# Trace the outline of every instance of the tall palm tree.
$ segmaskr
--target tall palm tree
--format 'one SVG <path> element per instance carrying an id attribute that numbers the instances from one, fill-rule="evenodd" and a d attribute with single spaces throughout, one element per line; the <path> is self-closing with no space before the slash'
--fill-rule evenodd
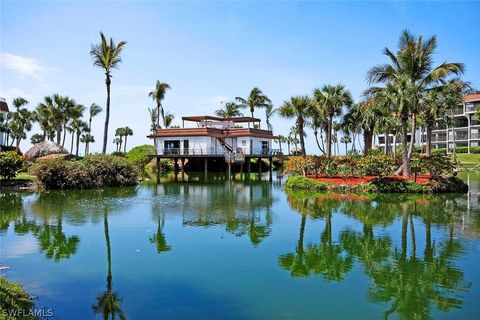
<path id="1" fill-rule="evenodd" d="M 216 116 L 227 118 L 236 117 L 244 116 L 243 115 L 240 111 L 241 106 L 237 104 L 234 102 L 227 102 L 224 107 L 215 111 Z"/>
<path id="2" fill-rule="evenodd" d="M 332 136 L 333 118 L 341 114 L 342 108 L 351 105 L 353 101 L 350 91 L 346 89 L 344 85 L 340 84 L 334 85 L 324 85 L 321 89 L 317 87 L 314 91 L 314 98 L 315 104 L 322 114 L 324 114 L 327 120 L 326 141 L 326 155 L 329 159 L 331 156 Z"/>
<path id="3" fill-rule="evenodd" d="M 127 140 L 128 136 L 132 136 L 133 134 L 133 133 L 132 129 L 127 126 L 123 128 L 123 133 L 125 138 L 124 149 L 124 153 L 126 153 Z"/>
<path id="4" fill-rule="evenodd" d="M 79 149 L 80 137 L 82 133 L 88 132 L 88 124 L 80 119 L 76 118 L 78 119 L 74 119 L 71 124 L 73 131 L 76 137 L 76 152 L 75 154 L 78 158 Z"/>
<path id="5" fill-rule="evenodd" d="M 121 53 L 127 42 L 122 41 L 117 44 L 115 44 L 112 38 L 108 41 L 103 33 L 100 31 L 101 43 L 91 46 L 90 54 L 93 60 L 94 65 L 103 69 L 105 73 L 105 81 L 107 93 L 106 104 L 106 114 L 104 130 L 104 135 L 102 153 L 106 153 L 108 137 L 108 129 L 110 113 L 110 97 L 111 75 L 111 70 L 117 68 L 121 62 Z"/>
<path id="6" fill-rule="evenodd" d="M 433 56 L 437 47 L 437 37 L 433 36 L 425 40 L 422 35 L 417 37 L 411 34 L 408 30 L 404 30 L 400 37 L 398 47 L 396 54 L 387 48 L 382 52 L 390 59 L 390 63 L 375 66 L 369 70 L 367 76 L 369 83 L 384 83 L 391 86 L 390 91 L 396 91 L 397 95 L 396 100 L 397 103 L 393 105 L 397 114 L 400 116 L 402 128 L 402 171 L 405 176 L 410 175 L 409 156 L 409 151 L 406 146 L 407 140 L 408 124 L 408 120 L 412 118 L 412 127 L 415 127 L 416 114 L 420 113 L 419 106 L 426 91 L 448 77 L 453 74 L 460 75 L 464 70 L 464 65 L 460 63 L 449 63 L 445 62 L 434 68 L 433 61 Z M 391 90 L 397 85 L 397 90 Z M 412 134 L 412 144 L 414 143 Z M 384 90 L 388 90 L 385 86 Z"/>
<path id="7" fill-rule="evenodd" d="M 241 104 L 239 105 L 243 108 L 249 108 L 251 115 L 253 119 L 254 115 L 255 108 L 260 108 L 267 107 L 270 103 L 271 105 L 271 101 L 258 87 L 254 87 L 251 91 L 249 95 L 246 99 L 241 97 L 236 97 L 235 100 Z"/>
<path id="8" fill-rule="evenodd" d="M 276 108 L 274 108 L 273 104 L 269 103 L 265 108 L 265 116 L 267 128 L 269 131 L 273 131 L 273 127 L 271 123 L 270 122 L 271 117 L 276 113 L 278 109 Z"/>
<path id="9" fill-rule="evenodd" d="M 161 82 L 157 80 L 156 84 L 155 89 L 151 91 L 148 95 L 149 96 L 156 102 L 157 106 L 157 114 L 156 112 L 157 118 L 157 128 L 160 128 L 160 115 L 162 116 L 163 124 L 163 125 L 166 129 L 165 115 L 164 110 L 162 106 L 162 101 L 164 98 L 167 90 L 170 89 L 170 85 L 167 83 Z"/>
<path id="10" fill-rule="evenodd" d="M 155 132 L 157 128 L 157 109 L 153 108 L 148 108 L 148 110 L 150 117 L 151 128 L 150 129 L 152 133 L 156 133 Z"/>
<path id="11" fill-rule="evenodd" d="M 279 112 L 280 116 L 287 118 L 296 118 L 296 122 L 295 129 L 299 136 L 301 151 L 302 155 L 306 155 L 305 143 L 304 138 L 304 128 L 307 117 L 308 119 L 313 113 L 313 105 L 311 99 L 307 96 L 298 96 L 294 97 L 291 97 L 289 101 L 285 101 L 279 108 Z"/>
<path id="12" fill-rule="evenodd" d="M 117 138 L 114 138 L 112 142 L 116 145 L 116 152 L 119 152 L 121 147 L 122 141 L 123 140 L 119 137 L 115 137 Z"/>
<path id="13" fill-rule="evenodd" d="M 92 103 L 89 108 L 88 130 L 89 133 L 93 132 L 92 131 L 92 126 L 91 128 L 93 118 L 103 111 L 103 109 L 98 105 L 94 103 Z M 94 142 L 93 136 L 90 135 L 88 138 L 82 140 L 86 140 L 81 142 L 85 143 L 85 155 L 88 154 L 89 150 L 90 143 Z"/>

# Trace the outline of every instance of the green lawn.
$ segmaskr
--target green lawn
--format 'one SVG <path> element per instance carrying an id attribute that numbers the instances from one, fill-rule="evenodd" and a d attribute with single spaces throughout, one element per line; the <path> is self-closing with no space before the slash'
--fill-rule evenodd
<path id="1" fill-rule="evenodd" d="M 21 172 L 17 174 L 17 176 L 13 179 L 16 180 L 36 181 L 36 177 L 28 174 L 29 173 L 24 172 Z"/>
<path id="2" fill-rule="evenodd" d="M 457 160 L 460 164 L 461 167 L 470 168 L 470 167 L 474 167 L 478 165 L 480 165 L 480 154 L 472 154 L 460 153 L 462 154 L 457 154 Z"/>

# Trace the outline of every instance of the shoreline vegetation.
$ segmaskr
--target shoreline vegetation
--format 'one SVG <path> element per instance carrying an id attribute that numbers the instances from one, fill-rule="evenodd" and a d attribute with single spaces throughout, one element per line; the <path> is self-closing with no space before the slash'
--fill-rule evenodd
<path id="1" fill-rule="evenodd" d="M 419 155 L 412 158 L 412 169 L 416 173 L 412 176 L 403 176 L 395 175 L 395 170 L 398 166 L 398 160 L 384 154 L 377 150 L 373 150 L 365 156 L 354 155 L 328 158 L 321 156 L 300 156 L 292 157 L 285 163 L 285 172 L 291 175 L 284 186 L 288 189 L 302 189 L 315 191 L 381 193 L 463 193 L 468 192 L 468 186 L 456 176 L 454 163 L 446 154 L 434 153 L 429 156 Z"/>
<path id="2" fill-rule="evenodd" d="M 17 319 L 25 320 L 38 319 L 33 316 L 33 309 L 35 305 L 34 300 L 18 283 L 9 281 L 0 275 L 0 319 L 10 320 Z"/>

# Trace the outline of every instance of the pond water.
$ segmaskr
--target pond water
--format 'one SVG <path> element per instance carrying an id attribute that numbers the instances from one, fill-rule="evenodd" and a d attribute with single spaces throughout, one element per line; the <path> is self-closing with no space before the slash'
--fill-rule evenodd
<path id="1" fill-rule="evenodd" d="M 315 197 L 302 193 L 287 193 L 282 188 L 282 178 L 274 175 L 272 182 L 266 177 L 253 176 L 247 181 L 227 181 L 224 176 L 189 175 L 179 179 L 164 179 L 161 183 L 130 188 L 78 191 L 53 191 L 41 193 L 0 192 L 0 264 L 11 268 L 0 272 L 7 279 L 21 282 L 26 290 L 37 297 L 37 307 L 51 309 L 58 319 L 88 319 L 124 315 L 130 319 L 311 319 L 430 319 L 479 319 L 480 310 L 480 173 L 469 173 L 461 175 L 470 185 L 470 193 L 466 195 L 409 196 L 399 195 L 381 195 L 375 196 L 327 194 Z"/>

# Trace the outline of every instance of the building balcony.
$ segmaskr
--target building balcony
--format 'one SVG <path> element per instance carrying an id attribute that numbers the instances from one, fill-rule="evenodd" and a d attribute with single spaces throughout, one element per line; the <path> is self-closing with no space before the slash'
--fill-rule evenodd
<path id="1" fill-rule="evenodd" d="M 242 148 L 238 148 L 237 151 L 231 152 L 226 151 L 222 148 L 202 148 L 198 149 L 188 148 L 189 149 L 181 148 L 164 148 L 158 149 L 158 153 L 156 155 L 154 150 L 152 150 L 153 154 L 151 154 L 168 158 L 183 157 L 223 157 L 226 155 L 234 154 L 239 155 L 255 157 L 267 157 L 276 156 L 281 154 L 281 149 L 275 149 L 265 148 L 249 150 L 243 150 Z"/>

